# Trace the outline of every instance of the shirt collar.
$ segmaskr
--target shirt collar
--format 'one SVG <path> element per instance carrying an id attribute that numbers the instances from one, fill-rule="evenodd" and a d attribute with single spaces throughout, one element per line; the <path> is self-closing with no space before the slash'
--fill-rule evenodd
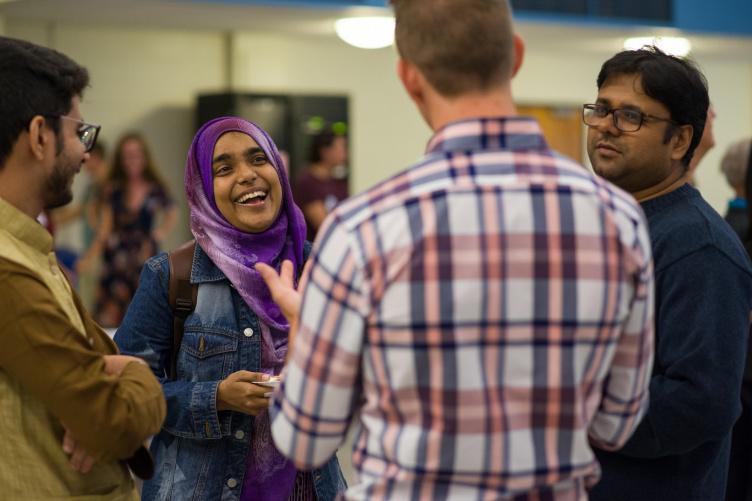
<path id="1" fill-rule="evenodd" d="M 227 279 L 225 275 L 214 263 L 198 244 L 193 257 L 190 281 L 192 283 L 214 282 Z"/>
<path id="2" fill-rule="evenodd" d="M 469 119 L 449 123 L 436 132 L 427 145 L 427 153 L 443 152 L 461 150 L 486 150 L 495 148 L 514 151 L 533 150 L 542 150 L 548 148 L 540 127 L 536 120 L 526 117 L 494 117 Z"/>
<path id="3" fill-rule="evenodd" d="M 17 239 L 45 254 L 49 254 L 53 248 L 53 239 L 49 232 L 38 222 L 6 201 L 0 198 L 0 219 L 3 229 Z"/>
<path id="4" fill-rule="evenodd" d="M 685 183 L 678 188 L 672 191 L 640 203 L 640 205 L 648 218 L 656 213 L 661 211 L 668 207 L 671 207 L 682 200 L 690 200 L 694 198 L 701 198 L 700 192 L 689 183 Z"/>

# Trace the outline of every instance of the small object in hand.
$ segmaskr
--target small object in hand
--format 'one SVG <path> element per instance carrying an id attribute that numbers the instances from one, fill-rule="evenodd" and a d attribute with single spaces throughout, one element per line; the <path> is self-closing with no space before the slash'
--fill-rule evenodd
<path id="1" fill-rule="evenodd" d="M 264 381 L 255 381 L 254 384 L 255 384 L 268 387 L 275 388 L 281 383 L 281 378 L 278 376 L 271 376 L 268 380 Z"/>

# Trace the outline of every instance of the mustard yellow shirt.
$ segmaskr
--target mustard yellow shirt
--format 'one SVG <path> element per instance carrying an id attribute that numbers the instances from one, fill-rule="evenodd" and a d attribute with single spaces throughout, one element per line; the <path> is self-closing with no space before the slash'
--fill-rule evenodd
<path id="1" fill-rule="evenodd" d="M 120 376 L 105 375 L 103 354 L 117 354 L 117 347 L 86 313 L 62 272 L 52 251 L 52 237 L 40 224 L 0 198 L 0 500 L 138 500 L 129 471 L 122 461 L 133 453 L 147 437 L 158 431 L 165 416 L 165 404 L 160 385 L 147 366 L 133 363 L 127 365 Z M 63 422 L 85 449 L 99 459 L 90 473 L 81 475 L 69 466 L 69 457 L 62 451 Z"/>

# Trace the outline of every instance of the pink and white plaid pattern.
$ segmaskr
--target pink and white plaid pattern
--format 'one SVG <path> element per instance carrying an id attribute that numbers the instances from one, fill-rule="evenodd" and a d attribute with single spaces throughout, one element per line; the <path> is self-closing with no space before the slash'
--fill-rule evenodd
<path id="1" fill-rule="evenodd" d="M 447 126 L 433 137 L 422 162 L 339 206 L 327 220 L 314 247 L 312 266 L 303 298 L 300 328 L 283 386 L 274 399 L 273 435 L 278 448 L 303 468 L 323 464 L 341 444 L 353 415 L 361 422 L 352 456 L 361 481 L 346 492 L 349 499 L 585 499 L 587 486 L 597 481 L 599 471 L 588 442 L 610 450 L 620 447 L 632 433 L 646 409 L 653 350 L 653 279 L 649 238 L 643 213 L 631 197 L 547 148 L 536 121 L 522 118 L 468 120 Z"/>

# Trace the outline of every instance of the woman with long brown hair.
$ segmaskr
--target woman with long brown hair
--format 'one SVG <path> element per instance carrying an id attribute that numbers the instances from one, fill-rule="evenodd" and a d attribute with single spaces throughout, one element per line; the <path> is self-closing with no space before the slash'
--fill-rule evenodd
<path id="1" fill-rule="evenodd" d="M 145 140 L 140 134 L 131 132 L 124 135 L 117 143 L 107 186 L 104 196 L 102 219 L 96 241 L 90 254 L 102 253 L 102 269 L 96 299 L 95 318 L 104 327 L 115 327 L 119 325 L 137 288 L 140 271 L 146 260 L 158 252 L 159 245 L 174 226 L 177 214 L 166 185 L 159 174 Z M 162 224 L 156 226 L 158 219 Z"/>

